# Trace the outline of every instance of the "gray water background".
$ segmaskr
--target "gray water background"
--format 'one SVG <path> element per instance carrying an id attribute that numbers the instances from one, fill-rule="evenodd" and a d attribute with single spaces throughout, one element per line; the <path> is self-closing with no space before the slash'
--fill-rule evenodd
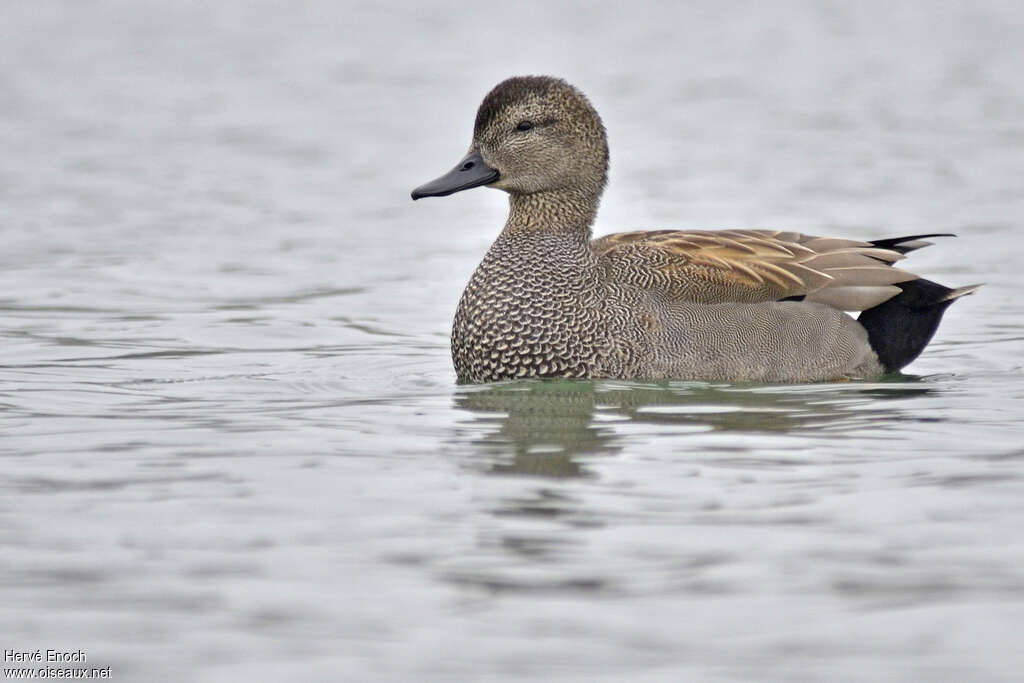
<path id="1" fill-rule="evenodd" d="M 0 8 L 0 647 L 82 649 L 117 680 L 576 680 L 1016 681 L 1024 667 L 1024 304 L 1024 6 L 1016 2 L 387 3 L 11 0 Z M 588 92 L 609 129 L 613 172 L 595 233 L 641 228 L 766 227 L 864 239 L 928 231 L 958 233 L 911 258 L 912 269 L 951 286 L 987 281 L 983 291 L 954 305 L 931 346 L 902 379 L 868 383 L 768 386 L 599 382 L 456 387 L 446 337 L 461 288 L 504 221 L 505 197 L 484 189 L 412 204 L 408 190 L 448 169 L 465 152 L 477 103 L 494 83 L 519 72 L 562 75 Z"/>

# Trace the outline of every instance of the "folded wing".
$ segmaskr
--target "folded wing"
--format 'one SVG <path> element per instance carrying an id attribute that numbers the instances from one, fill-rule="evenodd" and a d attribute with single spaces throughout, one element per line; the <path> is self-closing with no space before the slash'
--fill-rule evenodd
<path id="1" fill-rule="evenodd" d="M 709 303 L 774 301 L 792 299 L 820 302 L 841 310 L 860 311 L 874 307 L 900 293 L 895 284 L 917 279 L 918 275 L 892 266 L 909 252 L 931 244 L 923 239 L 940 235 L 918 235 L 867 242 L 767 230 L 681 231 L 664 230 L 616 233 L 594 240 L 592 244 L 601 264 L 609 270 L 612 278 L 661 293 L 673 300 Z"/>

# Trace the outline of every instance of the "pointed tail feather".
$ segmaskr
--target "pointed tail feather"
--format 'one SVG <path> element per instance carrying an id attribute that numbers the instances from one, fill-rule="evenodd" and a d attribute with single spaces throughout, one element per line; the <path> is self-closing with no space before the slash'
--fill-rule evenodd
<path id="1" fill-rule="evenodd" d="M 875 240 L 871 240 L 870 244 L 880 248 L 893 250 L 903 254 L 931 245 L 933 243 L 926 241 L 927 238 L 948 236 L 953 237 L 957 235 L 950 233 L 931 233 Z"/>
<path id="2" fill-rule="evenodd" d="M 975 284 L 961 287 L 951 290 L 945 297 L 943 301 L 951 303 L 957 299 L 974 293 L 983 286 L 983 282 Z"/>

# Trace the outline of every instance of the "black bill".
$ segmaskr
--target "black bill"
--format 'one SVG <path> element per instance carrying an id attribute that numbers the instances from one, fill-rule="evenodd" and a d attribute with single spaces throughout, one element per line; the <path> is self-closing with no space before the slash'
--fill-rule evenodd
<path id="1" fill-rule="evenodd" d="M 446 196 L 464 190 L 488 184 L 498 180 L 499 172 L 486 164 L 478 151 L 472 150 L 450 171 L 446 174 L 414 189 L 411 194 L 413 200 L 425 197 L 440 196 Z"/>

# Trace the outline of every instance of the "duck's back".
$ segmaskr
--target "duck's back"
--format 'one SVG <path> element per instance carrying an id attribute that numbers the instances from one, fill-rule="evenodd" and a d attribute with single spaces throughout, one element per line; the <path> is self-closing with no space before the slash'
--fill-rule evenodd
<path id="1" fill-rule="evenodd" d="M 871 242 L 814 236 L 800 233 L 762 230 L 682 231 L 678 229 L 616 233 L 594 240 L 593 245 L 596 256 L 611 272 L 611 277 L 647 289 L 656 289 L 674 300 L 708 303 L 779 301 L 798 298 L 827 304 L 841 310 L 855 311 L 866 310 L 900 293 L 896 284 L 914 279 L 917 275 L 892 267 L 907 252 L 930 244 L 915 236 L 887 241 L 887 248 Z"/>

